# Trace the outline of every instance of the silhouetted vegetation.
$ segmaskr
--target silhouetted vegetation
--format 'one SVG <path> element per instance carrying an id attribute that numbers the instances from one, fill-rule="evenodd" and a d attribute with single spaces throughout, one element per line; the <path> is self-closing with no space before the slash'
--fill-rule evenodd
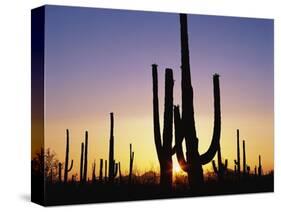
<path id="1" fill-rule="evenodd" d="M 222 161 L 222 151 L 220 141 L 221 123 L 220 83 L 218 74 L 213 74 L 214 120 L 213 133 L 209 148 L 201 155 L 198 150 L 199 142 L 195 125 L 193 95 L 191 78 L 187 22 L 186 14 L 180 14 L 181 60 L 181 105 L 174 105 L 173 98 L 174 81 L 173 76 L 173 70 L 168 68 L 165 71 L 165 82 L 163 132 L 161 137 L 159 110 L 158 85 L 158 72 L 156 63 L 152 65 L 154 142 L 159 164 L 160 171 L 150 170 L 140 174 L 134 166 L 135 150 L 131 143 L 129 147 L 129 162 L 128 173 L 122 172 L 120 161 L 115 160 L 114 114 L 110 112 L 110 130 L 108 160 L 101 158 L 89 162 L 92 168 L 89 179 L 87 174 L 88 164 L 88 151 L 91 147 L 88 142 L 88 131 L 85 131 L 85 141 L 81 143 L 80 167 L 79 174 L 73 173 L 71 177 L 67 177 L 72 170 L 74 161 L 70 160 L 69 151 L 71 147 L 69 129 L 66 130 L 66 146 L 64 163 L 58 160 L 56 153 L 48 149 L 41 149 L 31 160 L 32 178 L 38 185 L 43 182 L 45 186 L 45 205 L 52 205 L 98 202 L 104 202 L 183 197 L 245 193 L 262 192 L 273 192 L 273 171 L 269 173 L 263 173 L 262 169 L 261 156 L 258 157 L 258 164 L 252 174 L 247 159 L 246 144 L 243 139 L 243 173 L 241 177 L 240 144 L 239 129 L 237 129 L 237 157 L 234 161 L 234 169 L 229 168 L 228 160 Z M 172 157 L 175 153 L 182 172 L 173 173 L 173 166 Z M 213 172 L 203 173 L 202 166 L 211 162 L 212 160 Z M 173 147 L 173 132 L 175 137 L 175 143 Z M 217 153 L 217 166 L 214 158 Z"/>
<path id="2" fill-rule="evenodd" d="M 66 133 L 66 147 L 65 162 L 64 178 L 64 182 L 66 183 L 68 179 L 68 173 L 72 170 L 73 166 L 73 160 L 71 160 L 71 164 L 69 168 L 68 166 L 69 160 L 69 131 L 67 128 Z"/>
<path id="3" fill-rule="evenodd" d="M 173 88 L 174 82 L 172 69 L 166 69 L 165 76 L 165 92 L 164 115 L 164 121 L 163 134 L 163 138 L 161 139 L 159 112 L 158 87 L 157 65 L 153 63 L 152 67 L 153 85 L 153 110 L 154 132 L 154 140 L 157 154 L 160 166 L 160 183 L 163 189 L 170 190 L 172 186 L 172 174 L 173 170 L 172 157 L 173 152 L 172 147 L 173 125 Z"/>

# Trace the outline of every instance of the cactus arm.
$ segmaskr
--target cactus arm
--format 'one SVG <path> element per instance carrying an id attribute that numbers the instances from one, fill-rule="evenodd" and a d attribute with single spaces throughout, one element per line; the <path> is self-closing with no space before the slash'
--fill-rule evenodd
<path id="1" fill-rule="evenodd" d="M 157 66 L 158 65 L 154 64 L 152 66 L 153 88 L 153 113 L 154 131 L 154 140 L 158 158 L 159 161 L 162 161 L 162 150 L 161 137 L 160 128 L 159 113 L 159 109 L 158 90 L 158 81 Z"/>
<path id="2" fill-rule="evenodd" d="M 174 117 L 175 135 L 175 150 L 177 158 L 177 159 L 182 170 L 186 172 L 188 171 L 188 165 L 184 157 L 182 146 L 183 138 L 180 122 L 181 121 L 180 118 L 179 106 L 178 105 L 174 107 Z"/>
<path id="3" fill-rule="evenodd" d="M 118 163 L 115 163 L 114 170 L 114 177 L 116 177 L 118 172 Z"/>
<path id="4" fill-rule="evenodd" d="M 229 160 L 225 159 L 225 162 L 224 167 L 226 171 L 228 167 L 228 161 Z"/>
<path id="5" fill-rule="evenodd" d="M 84 166 L 83 175 L 83 179 L 86 183 L 87 179 L 87 175 L 88 159 L 88 131 L 86 131 L 85 134 L 85 148 L 84 155 L 85 153 L 84 158 Z"/>
<path id="6" fill-rule="evenodd" d="M 73 160 L 71 160 L 71 164 L 69 168 L 68 170 L 67 168 L 67 172 L 70 172 L 72 170 L 73 166 Z"/>
<path id="7" fill-rule="evenodd" d="M 205 153 L 200 156 L 200 161 L 202 165 L 209 163 L 215 155 L 220 144 L 221 124 L 221 117 L 220 98 L 220 91 L 219 80 L 219 76 L 218 74 L 214 74 L 213 78 L 214 92 L 214 126 L 212 140 L 210 145 L 208 149 Z"/>
<path id="8" fill-rule="evenodd" d="M 217 169 L 214 159 L 212 162 L 213 169 L 216 174 L 218 174 L 218 167 Z"/>
<path id="9" fill-rule="evenodd" d="M 163 144 L 162 157 L 166 156 L 169 158 L 172 154 L 172 149 L 173 129 L 173 88 L 174 84 L 173 73 L 172 69 L 167 68 L 165 71 L 165 94 L 164 113 L 164 119 L 163 134 L 162 141 L 163 139 Z"/>

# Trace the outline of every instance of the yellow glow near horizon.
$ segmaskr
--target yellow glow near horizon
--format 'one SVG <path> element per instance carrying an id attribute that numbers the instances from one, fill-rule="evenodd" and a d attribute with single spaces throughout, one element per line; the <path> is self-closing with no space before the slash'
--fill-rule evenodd
<path id="1" fill-rule="evenodd" d="M 180 165 L 176 162 L 174 163 L 173 164 L 173 171 L 174 173 L 178 173 L 182 170 L 181 169 Z"/>
<path id="2" fill-rule="evenodd" d="M 246 140 L 247 163 L 251 168 L 251 172 L 258 164 L 258 155 L 262 155 L 262 162 L 264 173 L 273 169 L 273 126 L 269 124 L 262 127 L 257 123 L 270 123 L 270 120 L 265 117 L 251 117 L 252 121 L 246 116 L 241 123 L 239 117 L 229 117 L 225 116 L 222 122 L 221 145 L 223 160 L 228 158 L 228 168 L 234 169 L 234 159 L 236 159 L 236 126 L 240 126 L 240 146 L 241 168 L 242 166 L 242 140 Z M 135 154 L 134 167 L 134 172 L 140 174 L 150 170 L 159 171 L 159 164 L 154 143 L 152 117 L 141 117 L 123 119 L 117 114 L 115 114 L 115 126 L 114 130 L 115 146 L 115 160 L 121 162 L 122 174 L 127 174 L 129 169 L 129 144 L 132 143 Z M 109 115 L 92 123 L 85 121 L 71 120 L 67 121 L 70 132 L 70 159 L 74 159 L 74 167 L 70 174 L 79 173 L 80 155 L 80 150 L 81 142 L 84 142 L 84 134 L 87 129 L 89 133 L 88 168 L 88 177 L 92 171 L 92 163 L 96 160 L 96 174 L 98 174 L 100 157 L 108 161 L 109 135 Z M 65 121 L 62 120 L 46 125 L 46 147 L 49 147 L 56 152 L 59 160 L 64 162 L 65 156 Z M 196 118 L 197 134 L 199 140 L 199 151 L 201 154 L 206 151 L 210 144 L 212 133 L 212 116 L 200 116 Z M 173 159 L 173 173 L 181 171 L 174 154 Z M 212 170 L 212 165 L 209 163 L 203 167 L 205 173 Z M 216 156 L 213 160 L 217 160 Z"/>

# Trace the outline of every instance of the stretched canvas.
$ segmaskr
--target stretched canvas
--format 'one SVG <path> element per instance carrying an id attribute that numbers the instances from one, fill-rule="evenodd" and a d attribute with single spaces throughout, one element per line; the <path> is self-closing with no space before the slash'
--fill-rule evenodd
<path id="1" fill-rule="evenodd" d="M 270 19 L 231 17 L 93 8 L 73 7 L 46 5 L 32 10 L 32 47 L 32 149 L 31 153 L 32 187 L 32 201 L 46 206 L 55 205 L 140 200 L 263 192 L 274 192 L 274 148 L 273 144 L 274 90 L 273 40 L 274 21 Z"/>

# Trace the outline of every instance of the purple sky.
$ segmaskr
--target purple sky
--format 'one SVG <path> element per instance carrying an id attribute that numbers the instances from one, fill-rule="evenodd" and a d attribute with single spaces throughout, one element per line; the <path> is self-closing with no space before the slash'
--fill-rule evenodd
<path id="1" fill-rule="evenodd" d="M 180 50 L 179 19 L 178 14 L 85 8 L 46 6 L 46 79 L 46 105 L 47 125 L 56 127 L 47 128 L 52 136 L 47 140 L 55 149 L 55 143 L 64 138 L 64 129 L 70 128 L 83 136 L 82 130 L 90 128 L 89 123 L 96 125 L 105 124 L 111 111 L 117 114 L 117 118 L 125 120 L 135 120 L 145 117 L 152 122 L 152 87 L 151 64 L 156 62 L 159 66 L 160 113 L 163 107 L 164 69 L 168 67 L 174 69 L 175 87 L 175 104 L 180 104 Z M 273 20 L 194 15 L 188 15 L 191 62 L 191 72 L 195 98 L 195 111 L 197 118 L 196 123 L 208 119 L 209 128 L 212 128 L 213 107 L 212 86 L 212 73 L 219 73 L 221 77 L 222 123 L 229 127 L 233 117 L 233 140 L 236 128 L 247 125 L 253 125 L 260 121 L 261 128 L 256 129 L 265 129 L 269 136 L 270 147 L 273 151 L 273 81 Z M 254 129 L 249 129 L 249 134 L 253 133 Z M 153 136 L 148 142 L 153 143 Z M 208 146 L 210 138 L 204 145 Z M 230 133 L 224 136 L 230 138 Z M 62 141 L 61 149 L 65 145 Z M 56 137 L 57 132 L 62 133 Z M 247 119 L 247 124 L 243 119 Z M 269 128 L 264 128 L 263 124 Z"/>

